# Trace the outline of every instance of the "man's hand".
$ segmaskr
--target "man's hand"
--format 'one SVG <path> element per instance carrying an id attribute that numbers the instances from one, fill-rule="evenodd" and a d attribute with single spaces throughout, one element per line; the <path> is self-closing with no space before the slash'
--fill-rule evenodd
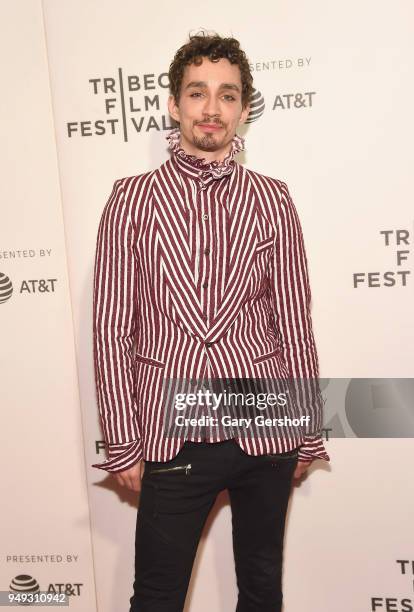
<path id="1" fill-rule="evenodd" d="M 301 478 L 303 474 L 304 474 L 311 464 L 311 462 L 304 462 L 298 461 L 295 471 L 293 475 L 293 479 L 297 480 L 297 479 Z"/>
<path id="2" fill-rule="evenodd" d="M 120 472 L 113 473 L 119 485 L 124 486 L 133 491 L 139 492 L 141 489 L 141 480 L 143 476 L 145 469 L 145 463 L 142 459 L 132 466 L 132 467 Z"/>

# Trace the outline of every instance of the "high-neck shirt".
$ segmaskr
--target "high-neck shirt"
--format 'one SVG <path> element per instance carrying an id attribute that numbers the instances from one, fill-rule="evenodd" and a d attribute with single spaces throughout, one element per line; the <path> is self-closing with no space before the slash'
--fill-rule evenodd
<path id="1" fill-rule="evenodd" d="M 226 155 L 223 160 L 218 161 L 216 160 L 209 162 L 204 158 L 187 153 L 182 147 L 180 143 L 181 134 L 179 128 L 175 128 L 166 136 L 174 161 L 182 173 L 200 182 L 201 188 L 206 188 L 211 181 L 219 179 L 232 173 L 234 169 L 235 161 L 234 156 L 245 149 L 245 142 L 243 138 L 236 134 L 232 138 L 230 151 Z"/>

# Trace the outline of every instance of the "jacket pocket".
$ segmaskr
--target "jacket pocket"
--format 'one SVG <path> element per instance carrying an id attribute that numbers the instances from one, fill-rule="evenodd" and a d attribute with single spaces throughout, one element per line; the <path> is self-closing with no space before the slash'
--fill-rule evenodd
<path id="1" fill-rule="evenodd" d="M 273 245 L 274 243 L 274 239 L 275 238 L 271 237 L 259 242 L 256 244 L 255 253 L 260 253 L 265 250 L 269 249 L 274 246 Z"/>
<path id="2" fill-rule="evenodd" d="M 253 358 L 253 364 L 261 363 L 261 362 L 266 360 L 272 357 L 277 355 L 281 353 L 280 349 L 276 349 L 268 353 L 261 355 L 257 357 Z"/>
<path id="3" fill-rule="evenodd" d="M 140 355 L 139 353 L 135 353 L 135 358 L 134 356 L 135 361 L 143 363 L 152 366 L 162 368 L 164 368 L 166 364 L 158 360 Z"/>

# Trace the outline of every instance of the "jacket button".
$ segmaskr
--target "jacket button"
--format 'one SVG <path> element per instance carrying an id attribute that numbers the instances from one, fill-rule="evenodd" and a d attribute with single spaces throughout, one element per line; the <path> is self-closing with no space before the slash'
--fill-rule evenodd
<path id="1" fill-rule="evenodd" d="M 213 344 L 213 342 L 205 342 L 205 344 L 206 348 L 210 348 Z"/>

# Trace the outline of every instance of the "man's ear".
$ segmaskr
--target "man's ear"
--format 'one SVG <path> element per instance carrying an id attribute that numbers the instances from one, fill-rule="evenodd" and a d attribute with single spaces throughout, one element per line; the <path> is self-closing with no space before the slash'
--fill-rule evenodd
<path id="1" fill-rule="evenodd" d="M 243 109 L 239 120 L 239 124 L 241 124 L 245 122 L 250 112 L 250 104 L 249 104 L 244 108 Z"/>
<path id="2" fill-rule="evenodd" d="M 178 122 L 180 121 L 180 115 L 178 106 L 173 95 L 169 95 L 168 100 L 168 109 L 169 113 L 174 120 Z"/>

